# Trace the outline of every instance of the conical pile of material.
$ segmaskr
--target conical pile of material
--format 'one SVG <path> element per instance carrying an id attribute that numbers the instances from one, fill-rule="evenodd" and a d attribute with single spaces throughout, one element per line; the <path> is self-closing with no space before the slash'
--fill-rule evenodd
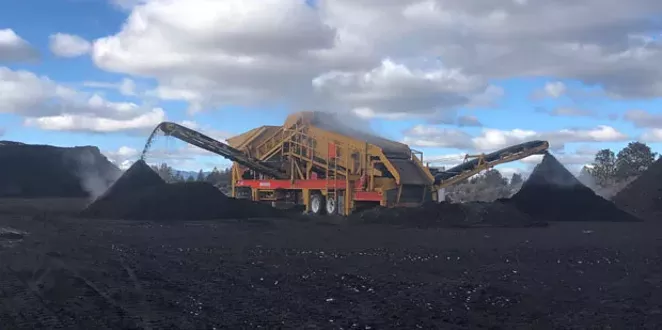
<path id="1" fill-rule="evenodd" d="M 258 217 L 279 217 L 283 212 L 268 205 L 227 197 L 215 187 L 209 183 L 201 182 L 166 184 L 144 161 L 138 161 L 102 196 L 81 212 L 81 216 L 89 218 L 166 221 L 171 220 L 200 220 L 223 219 L 236 219 Z"/>
<path id="2" fill-rule="evenodd" d="M 612 203 L 595 194 L 592 190 L 584 185 L 555 158 L 550 154 L 545 154 L 541 163 L 537 165 L 530 177 L 523 185 L 520 191 L 511 198 L 519 209 L 537 219 L 551 221 L 638 221 L 639 219 L 620 209 Z"/>
<path id="3" fill-rule="evenodd" d="M 662 159 L 658 159 L 642 174 L 634 181 L 627 186 L 613 197 L 614 203 L 623 209 L 645 220 L 655 220 L 662 219 Z"/>
<path id="4" fill-rule="evenodd" d="M 117 198 L 136 191 L 142 189 L 155 186 L 160 187 L 166 185 L 166 182 L 142 160 L 137 161 L 128 169 L 124 173 L 98 200 Z"/>

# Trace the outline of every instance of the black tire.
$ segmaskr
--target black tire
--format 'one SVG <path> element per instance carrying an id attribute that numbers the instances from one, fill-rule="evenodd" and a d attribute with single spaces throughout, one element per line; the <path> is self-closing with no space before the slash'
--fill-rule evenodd
<path id="1" fill-rule="evenodd" d="M 333 215 L 338 214 L 338 200 L 335 198 L 328 198 L 326 199 L 325 208 L 326 214 Z"/>
<path id="2" fill-rule="evenodd" d="M 310 212 L 316 215 L 321 215 L 325 214 L 326 205 L 326 201 L 324 196 L 318 193 L 316 193 L 311 195 L 310 202 Z"/>

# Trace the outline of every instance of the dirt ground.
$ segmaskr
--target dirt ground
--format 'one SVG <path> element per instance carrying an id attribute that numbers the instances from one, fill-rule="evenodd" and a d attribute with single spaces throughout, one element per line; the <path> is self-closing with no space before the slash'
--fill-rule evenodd
<path id="1" fill-rule="evenodd" d="M 0 206 L 0 324 L 7 329 L 65 328 L 98 329 L 229 329 L 252 328 L 346 329 L 484 329 L 652 329 L 662 324 L 662 225 L 655 223 L 601 223 L 585 222 L 555 223 L 543 228 L 418 229 L 376 224 L 352 224 L 310 218 L 309 222 L 278 219 L 173 223 L 155 223 L 66 218 L 67 207 L 80 209 L 86 202 L 73 200 L 3 200 Z"/>

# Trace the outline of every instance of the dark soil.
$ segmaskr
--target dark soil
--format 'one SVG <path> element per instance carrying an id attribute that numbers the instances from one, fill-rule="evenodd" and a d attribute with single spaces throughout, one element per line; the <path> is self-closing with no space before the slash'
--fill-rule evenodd
<path id="1" fill-rule="evenodd" d="M 657 220 L 662 219 L 662 159 L 658 159 L 643 173 L 634 181 L 618 193 L 612 199 L 616 205 L 629 212 L 637 216 L 647 220 Z"/>
<path id="2" fill-rule="evenodd" d="M 591 189 L 584 185 L 550 154 L 545 154 L 541 163 L 537 165 L 529 178 L 523 185 L 519 192 L 512 197 L 512 201 L 519 209 L 535 218 L 548 221 L 639 221 L 641 220 L 620 209 L 616 205 L 594 193 Z"/>
<path id="3" fill-rule="evenodd" d="M 206 221 L 202 222 L 165 222 L 115 221 L 0 215 L 0 226 L 26 233 L 21 240 L 0 240 L 0 324 L 7 329 L 372 329 L 657 329 L 662 322 L 662 224 L 655 222 L 624 223 L 588 222 L 554 223 L 545 228 L 417 229 L 375 224 L 367 225 L 344 224 L 332 226 L 303 222 L 264 219 L 259 222 Z"/>
<path id="4" fill-rule="evenodd" d="M 144 161 L 138 161 L 101 197 L 80 213 L 82 217 L 133 220 L 156 220 L 160 221 L 187 220 L 232 219 L 262 217 L 279 217 L 283 212 L 268 205 L 245 200 L 236 199 L 228 197 L 211 184 L 203 182 L 193 182 L 166 184 Z"/>
<path id="5" fill-rule="evenodd" d="M 120 170 L 106 159 L 101 153 L 98 148 L 89 146 L 83 147 L 65 148 L 43 145 L 31 145 L 6 141 L 0 141 L 0 197 L 88 197 L 98 190 L 105 190 L 120 174 Z"/>
<path id="6" fill-rule="evenodd" d="M 448 203 L 428 203 L 418 208 L 376 208 L 352 215 L 350 219 L 365 223 L 377 223 L 401 225 L 417 227 L 480 227 L 484 226 L 507 227 L 545 226 L 544 222 L 535 220 L 526 214 L 520 211 L 508 200 L 500 200 L 492 203 L 476 202 L 458 204 Z"/>

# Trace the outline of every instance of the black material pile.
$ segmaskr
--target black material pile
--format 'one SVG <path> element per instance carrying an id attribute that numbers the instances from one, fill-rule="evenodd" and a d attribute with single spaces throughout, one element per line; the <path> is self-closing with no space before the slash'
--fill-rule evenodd
<path id="1" fill-rule="evenodd" d="M 491 203 L 483 202 L 474 202 L 457 204 L 451 203 L 427 203 L 420 207 L 414 208 L 374 208 L 351 216 L 354 220 L 366 223 L 382 223 L 420 227 L 518 227 L 545 226 L 545 222 L 537 221 L 520 211 L 509 200 L 499 200 Z"/>
<path id="2" fill-rule="evenodd" d="M 98 148 L 89 146 L 68 148 L 57 147 L 45 145 L 32 145 L 9 141 L 0 141 L 0 197 L 25 197 L 29 198 L 46 197 L 87 197 L 96 195 L 98 191 L 103 191 L 121 175 L 121 171 L 103 156 Z"/>
<path id="3" fill-rule="evenodd" d="M 623 209 L 643 219 L 650 220 L 655 220 L 662 219 L 662 159 L 658 159 L 642 174 L 625 188 L 618 193 L 613 198 L 614 203 Z"/>
<path id="4" fill-rule="evenodd" d="M 519 209 L 537 219 L 549 221 L 635 221 L 639 220 L 596 194 L 589 188 L 584 185 L 555 158 L 550 154 L 546 154 L 541 163 L 537 165 L 529 178 L 523 185 L 520 191 L 511 198 Z"/>
<path id="5" fill-rule="evenodd" d="M 91 218 L 119 219 L 130 220 L 152 220 L 157 221 L 180 220 L 236 219 L 262 217 L 277 217 L 282 215 L 281 211 L 267 205 L 228 197 L 212 185 L 204 182 L 194 182 L 167 184 L 143 161 L 138 161 L 101 197 L 81 212 L 81 216 Z"/>

